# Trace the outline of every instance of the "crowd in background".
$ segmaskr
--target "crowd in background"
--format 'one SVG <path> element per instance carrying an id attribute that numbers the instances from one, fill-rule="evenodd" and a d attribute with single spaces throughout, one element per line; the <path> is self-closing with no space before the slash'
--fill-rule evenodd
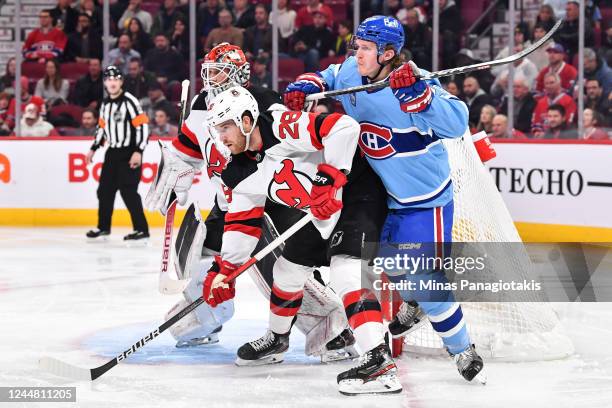
<path id="1" fill-rule="evenodd" d="M 514 49 L 503 48 L 495 58 L 502 58 L 521 50 L 540 38 L 563 16 L 568 20 L 548 44 L 514 64 L 514 83 L 509 85 L 509 66 L 502 66 L 470 75 L 444 79 L 443 87 L 465 101 L 469 108 L 469 122 L 473 131 L 483 130 L 495 137 L 609 139 L 612 116 L 612 21 L 601 17 L 612 5 L 596 1 L 587 1 L 584 61 L 584 112 L 577 112 L 578 3 L 570 0 L 549 0 L 542 5 L 535 21 L 522 21 L 514 29 Z M 40 78 L 21 76 L 21 136 L 92 135 L 96 128 L 98 108 L 103 97 L 102 70 L 102 2 L 97 0 L 57 0 L 57 7 L 39 12 L 39 26 L 28 34 L 23 46 L 24 67 L 41 66 Z M 180 81 L 188 75 L 189 41 L 188 5 L 186 0 L 110 0 L 111 32 L 114 42 L 108 56 L 109 63 L 118 66 L 124 74 L 125 88 L 140 100 L 151 121 L 153 135 L 171 136 L 176 134 L 177 104 L 180 93 Z M 288 0 L 278 0 L 279 59 L 299 62 L 305 71 L 318 71 L 332 62 L 341 62 L 349 53 L 353 30 L 351 1 L 330 4 L 316 0 L 302 0 L 294 5 Z M 270 68 L 272 41 L 270 2 L 205 0 L 196 2 L 198 57 L 224 41 L 241 46 L 251 62 L 251 82 L 272 88 Z M 396 16 L 404 26 L 406 37 L 404 56 L 426 70 L 432 69 L 432 2 L 428 0 L 370 0 L 361 2 L 361 18 L 380 13 Z M 440 67 L 445 68 L 478 62 L 472 50 L 465 48 L 462 34 L 465 30 L 459 0 L 440 0 Z M 0 80 L 0 135 L 11 135 L 15 127 L 15 59 L 10 59 Z M 513 130 L 508 128 L 508 86 L 514 90 Z M 578 114 L 583 116 L 585 133 L 579 135 L 576 129 Z M 339 108 L 337 104 L 323 103 L 317 109 L 329 111 Z"/>

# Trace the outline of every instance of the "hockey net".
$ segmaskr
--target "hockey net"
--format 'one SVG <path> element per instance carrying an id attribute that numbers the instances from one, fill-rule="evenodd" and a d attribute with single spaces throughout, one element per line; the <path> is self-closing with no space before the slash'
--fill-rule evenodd
<path id="1" fill-rule="evenodd" d="M 556 311 L 535 292 L 521 292 L 518 302 L 476 302 L 462 303 L 463 313 L 471 339 L 481 356 L 508 361 L 532 361 L 564 358 L 573 352 L 573 345 L 562 329 Z M 522 242 L 518 232 L 491 175 L 481 161 L 468 132 L 464 137 L 443 142 L 448 152 L 454 189 L 454 213 L 453 242 Z M 490 254 L 487 271 L 492 282 L 503 278 L 504 271 L 512 271 L 513 277 L 520 277 L 529 280 L 533 269 L 527 252 L 514 250 L 511 257 L 506 254 Z M 434 332 L 428 321 L 401 340 L 394 340 L 394 355 L 403 349 L 407 351 L 430 354 L 445 353 L 440 337 Z M 396 299 L 386 305 L 388 317 L 398 310 L 398 294 L 390 294 Z"/>

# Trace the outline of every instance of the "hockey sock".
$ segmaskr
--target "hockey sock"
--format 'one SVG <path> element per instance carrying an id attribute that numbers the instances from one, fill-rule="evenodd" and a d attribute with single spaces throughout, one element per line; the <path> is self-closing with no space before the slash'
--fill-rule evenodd
<path id="1" fill-rule="evenodd" d="M 423 302 L 418 304 L 427 314 L 433 329 L 441 338 L 445 346 L 451 354 L 456 354 L 462 352 L 471 344 L 460 304 L 456 302 Z"/>
<path id="2" fill-rule="evenodd" d="M 349 325 L 353 331 L 358 346 L 362 353 L 370 350 L 384 342 L 384 327 L 382 321 L 382 316 L 381 307 L 373 292 L 367 289 L 360 289 L 346 294 L 343 298 L 343 302 Z"/>
<path id="3" fill-rule="evenodd" d="M 292 292 L 282 290 L 275 284 L 273 284 L 270 300 L 270 329 L 275 333 L 284 334 L 290 331 L 292 322 L 298 311 L 302 303 L 303 294 L 303 290 Z"/>

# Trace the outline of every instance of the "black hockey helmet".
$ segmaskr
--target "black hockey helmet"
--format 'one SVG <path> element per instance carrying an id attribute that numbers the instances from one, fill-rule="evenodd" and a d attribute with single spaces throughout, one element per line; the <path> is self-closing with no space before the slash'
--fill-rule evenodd
<path id="1" fill-rule="evenodd" d="M 103 75 L 103 79 L 112 78 L 123 79 L 123 75 L 121 71 L 116 66 L 112 65 L 110 65 L 104 69 Z"/>

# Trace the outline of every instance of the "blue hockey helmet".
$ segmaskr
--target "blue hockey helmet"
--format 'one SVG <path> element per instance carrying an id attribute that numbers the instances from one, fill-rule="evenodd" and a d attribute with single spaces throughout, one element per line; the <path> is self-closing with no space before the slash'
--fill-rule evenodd
<path id="1" fill-rule="evenodd" d="M 404 44 L 405 36 L 403 28 L 399 21 L 393 17 L 387 16 L 377 15 L 365 19 L 358 27 L 354 38 L 373 42 L 377 44 L 378 55 L 383 54 L 388 44 L 391 45 L 398 56 Z"/>

